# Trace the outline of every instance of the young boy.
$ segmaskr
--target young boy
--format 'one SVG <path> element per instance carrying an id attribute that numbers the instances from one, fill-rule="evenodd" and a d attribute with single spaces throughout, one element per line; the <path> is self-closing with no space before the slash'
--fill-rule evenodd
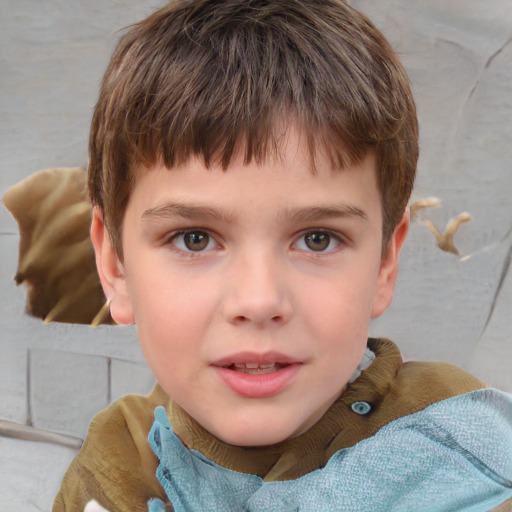
<path id="1" fill-rule="evenodd" d="M 91 232 L 99 273 L 114 319 L 121 324 L 136 323 L 140 344 L 159 385 L 149 397 L 126 396 L 93 419 L 85 444 L 65 476 L 53 511 L 79 511 L 92 499 L 111 511 L 163 510 L 190 511 L 364 511 L 505 510 L 512 493 L 512 400 L 460 370 L 447 364 L 402 363 L 399 351 L 388 339 L 367 339 L 370 319 L 384 313 L 392 298 L 400 251 L 409 226 L 407 204 L 413 184 L 418 153 L 418 132 L 415 108 L 406 74 L 386 40 L 367 19 L 340 0 L 176 0 L 134 27 L 121 39 L 105 75 L 91 127 L 89 189 L 94 208 Z"/>

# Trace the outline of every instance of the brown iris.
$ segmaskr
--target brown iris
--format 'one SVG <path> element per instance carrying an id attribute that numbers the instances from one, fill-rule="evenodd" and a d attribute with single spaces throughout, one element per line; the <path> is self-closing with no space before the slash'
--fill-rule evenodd
<path id="1" fill-rule="evenodd" d="M 207 246 L 209 242 L 209 236 L 207 233 L 199 231 L 192 232 L 184 233 L 183 238 L 185 246 L 191 251 L 199 251 L 204 250 Z"/>
<path id="2" fill-rule="evenodd" d="M 304 236 L 305 243 L 308 248 L 314 251 L 320 252 L 325 250 L 329 246 L 331 238 L 328 233 L 316 232 L 312 232 L 314 233 L 309 233 Z"/>

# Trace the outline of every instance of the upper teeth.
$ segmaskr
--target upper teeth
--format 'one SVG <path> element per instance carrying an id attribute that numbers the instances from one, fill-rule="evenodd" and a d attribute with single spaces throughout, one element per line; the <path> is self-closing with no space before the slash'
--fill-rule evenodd
<path id="1" fill-rule="evenodd" d="M 234 370 L 240 373 L 249 374 L 262 374 L 274 372 L 280 369 L 283 365 L 279 363 L 267 363 L 263 364 L 253 363 L 232 363 L 234 364 L 230 367 Z"/>
<path id="2" fill-rule="evenodd" d="M 275 367 L 277 365 L 274 363 L 261 364 L 255 363 L 234 363 L 235 368 L 240 369 L 267 369 Z"/>

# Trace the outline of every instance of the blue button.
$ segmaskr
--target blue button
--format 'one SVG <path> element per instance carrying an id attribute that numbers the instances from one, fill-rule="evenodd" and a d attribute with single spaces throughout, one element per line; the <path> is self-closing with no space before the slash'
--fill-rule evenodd
<path id="1" fill-rule="evenodd" d="M 360 402 L 356 402 L 351 405 L 351 409 L 356 413 L 360 415 L 364 415 L 368 414 L 371 410 L 372 408 L 370 404 L 366 402 L 362 401 L 358 401 Z"/>

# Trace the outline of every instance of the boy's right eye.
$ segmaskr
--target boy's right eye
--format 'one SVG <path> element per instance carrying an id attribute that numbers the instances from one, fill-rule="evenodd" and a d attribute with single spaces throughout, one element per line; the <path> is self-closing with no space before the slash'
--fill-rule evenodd
<path id="1" fill-rule="evenodd" d="M 171 243 L 180 250 L 186 252 L 200 252 L 215 248 L 217 244 L 215 241 L 207 232 L 199 230 L 187 230 L 174 234 L 171 239 Z"/>

